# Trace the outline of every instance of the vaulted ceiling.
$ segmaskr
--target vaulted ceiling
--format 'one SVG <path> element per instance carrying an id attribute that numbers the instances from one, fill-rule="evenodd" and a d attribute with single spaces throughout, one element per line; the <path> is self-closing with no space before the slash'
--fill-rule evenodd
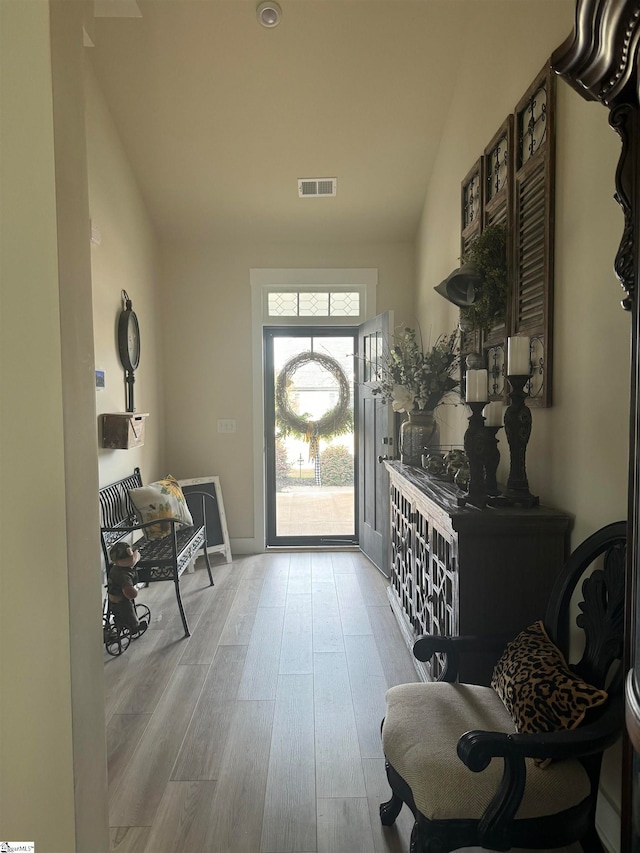
<path id="1" fill-rule="evenodd" d="M 247 240 L 270 242 L 407 241 L 414 237 L 464 41 L 465 11 L 475 0 L 281 0 L 282 22 L 270 30 L 259 25 L 254 0 L 97 0 L 110 17 L 95 18 L 88 53 L 159 235 L 165 240 Z M 337 197 L 298 198 L 298 178 L 337 177 Z M 136 14 L 140 17 L 120 17 L 121 12 Z"/>

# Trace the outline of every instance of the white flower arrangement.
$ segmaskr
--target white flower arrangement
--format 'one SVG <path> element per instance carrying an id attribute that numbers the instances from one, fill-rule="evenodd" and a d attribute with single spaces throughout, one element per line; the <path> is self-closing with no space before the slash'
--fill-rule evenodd
<path id="1" fill-rule="evenodd" d="M 459 379 L 456 375 L 459 367 L 459 339 L 457 331 L 440 336 L 432 348 L 424 353 L 416 338 L 416 330 L 404 326 L 399 333 L 394 336 L 394 343 L 390 348 L 384 361 L 380 378 L 373 393 L 381 395 L 383 400 L 391 403 L 393 410 L 397 412 L 409 412 L 417 410 L 432 411 L 451 393 L 459 387 Z"/>

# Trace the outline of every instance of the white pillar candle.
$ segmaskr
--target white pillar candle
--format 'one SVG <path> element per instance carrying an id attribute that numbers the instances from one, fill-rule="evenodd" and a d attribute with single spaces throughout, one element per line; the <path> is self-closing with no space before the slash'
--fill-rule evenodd
<path id="1" fill-rule="evenodd" d="M 530 347 L 530 338 L 523 336 L 508 337 L 508 375 L 531 375 Z"/>
<path id="2" fill-rule="evenodd" d="M 478 370 L 467 370 L 466 375 L 466 402 L 486 402 L 488 395 L 488 372 L 485 368 Z"/>
<path id="3" fill-rule="evenodd" d="M 487 404 L 483 410 L 483 415 L 485 419 L 485 426 L 494 427 L 502 426 L 503 423 L 504 407 L 501 401 L 492 401 Z"/>

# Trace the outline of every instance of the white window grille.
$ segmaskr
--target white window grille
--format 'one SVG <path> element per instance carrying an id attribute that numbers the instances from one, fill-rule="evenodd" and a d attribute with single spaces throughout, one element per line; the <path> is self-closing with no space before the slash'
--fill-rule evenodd
<path id="1" fill-rule="evenodd" d="M 259 310 L 262 325 L 290 324 L 317 325 L 357 325 L 370 317 L 375 311 L 375 291 L 377 283 L 377 269 L 297 269 L 255 269 L 250 271 L 255 308 L 261 305 Z"/>
<path id="2" fill-rule="evenodd" d="M 340 317 L 360 317 L 360 293 L 356 291 L 342 292 L 287 291 L 283 292 L 268 292 L 267 299 L 267 313 L 269 317 Z"/>

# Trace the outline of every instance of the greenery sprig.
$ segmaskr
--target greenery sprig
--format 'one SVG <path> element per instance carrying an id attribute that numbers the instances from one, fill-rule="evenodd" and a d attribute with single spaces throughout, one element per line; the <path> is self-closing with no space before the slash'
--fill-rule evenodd
<path id="1" fill-rule="evenodd" d="M 471 243 L 461 259 L 463 263 L 474 264 L 483 282 L 476 300 L 472 306 L 462 309 L 463 318 L 472 328 L 487 331 L 498 322 L 505 319 L 508 291 L 508 283 L 506 253 L 506 226 L 496 224 L 488 227 Z"/>

